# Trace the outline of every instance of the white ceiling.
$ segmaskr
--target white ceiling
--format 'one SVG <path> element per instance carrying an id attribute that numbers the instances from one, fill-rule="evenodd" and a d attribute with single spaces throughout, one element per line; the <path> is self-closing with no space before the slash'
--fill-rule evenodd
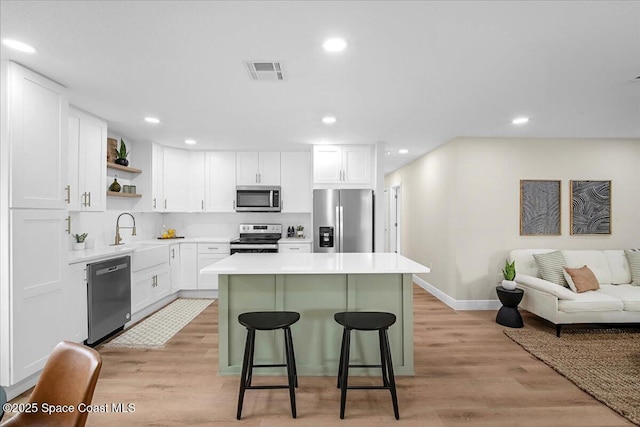
<path id="1" fill-rule="evenodd" d="M 70 88 L 70 103 L 108 120 L 110 131 L 130 139 L 150 139 L 169 146 L 185 147 L 184 139 L 197 139 L 195 149 L 260 150 L 308 150 L 313 143 L 384 143 L 391 154 L 385 157 L 386 173 L 458 136 L 495 137 L 579 137 L 640 138 L 640 80 L 632 81 L 640 75 L 640 1 L 460 1 L 454 2 L 422 1 L 300 1 L 296 2 L 246 1 L 1 1 L 1 38 L 15 38 L 30 43 L 40 51 L 33 56 L 12 51 L 2 45 L 1 58 L 14 60 Z M 243 64 L 245 60 L 278 60 L 284 64 L 286 82 L 251 82 Z M 324 53 L 321 44 L 329 36 L 343 36 L 350 44 L 341 54 Z M 510 124 L 512 117 L 529 115 L 531 122 L 520 127 Z M 331 127 L 321 123 L 322 115 L 333 114 L 339 120 Z M 143 122 L 145 115 L 161 118 L 159 126 Z M 400 147 L 410 149 L 407 155 L 396 154 Z"/>

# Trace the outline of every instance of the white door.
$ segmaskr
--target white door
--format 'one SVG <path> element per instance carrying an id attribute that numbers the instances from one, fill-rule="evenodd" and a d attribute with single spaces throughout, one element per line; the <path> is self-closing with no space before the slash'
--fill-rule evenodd
<path id="1" fill-rule="evenodd" d="M 71 211 L 81 211 L 81 198 L 80 181 L 80 118 L 74 109 L 69 108 L 68 124 L 68 154 L 67 158 L 68 164 L 68 177 L 67 181 L 69 186 L 69 196 L 68 209 Z"/>
<path id="2" fill-rule="evenodd" d="M 198 152 L 190 152 L 189 157 L 189 168 L 188 175 L 190 184 L 189 187 L 189 212 L 205 212 L 205 153 L 200 151 Z"/>
<path id="3" fill-rule="evenodd" d="M 64 312 L 66 316 L 67 324 L 67 328 L 64 333 L 65 339 L 80 343 L 88 338 L 88 334 L 87 277 L 87 267 L 85 263 L 77 263 L 69 266 L 69 280 L 68 285 L 63 288 Z"/>
<path id="4" fill-rule="evenodd" d="M 141 271 L 133 273 L 131 287 L 131 308 L 132 314 L 141 310 L 153 303 L 156 271 L 152 268 L 148 269 L 145 269 Z"/>
<path id="5" fill-rule="evenodd" d="M 205 206 L 207 212 L 235 212 L 236 180 L 236 152 L 207 152 L 205 158 Z"/>
<path id="6" fill-rule="evenodd" d="M 157 301 L 167 296 L 171 293 L 171 279 L 170 270 L 166 267 L 159 271 L 155 274 L 155 282 L 153 294 L 153 302 Z"/>
<path id="7" fill-rule="evenodd" d="M 343 182 L 349 184 L 371 184 L 371 148 L 368 146 L 343 146 L 342 162 L 343 172 Z"/>
<path id="8" fill-rule="evenodd" d="M 259 163 L 258 174 L 258 185 L 265 185 L 276 186 L 281 184 L 281 152 L 260 152 L 258 158 Z"/>
<path id="9" fill-rule="evenodd" d="M 163 207 L 166 212 L 187 212 L 189 209 L 189 189 L 188 185 L 189 167 L 189 152 L 184 150 L 164 147 L 163 150 L 163 184 L 164 200 Z"/>
<path id="10" fill-rule="evenodd" d="M 11 208 L 33 208 L 66 209 L 68 205 L 66 188 L 68 184 L 67 158 L 68 154 L 68 100 L 66 90 L 61 86 L 14 63 L 10 63 L 8 68 L 9 76 L 9 134 L 11 149 Z"/>
<path id="11" fill-rule="evenodd" d="M 311 171 L 311 157 L 309 152 L 281 152 L 281 190 L 282 212 L 289 213 L 308 213 L 312 211 L 312 201 L 313 187 Z"/>
<path id="12" fill-rule="evenodd" d="M 402 204 L 402 198 L 401 185 L 392 186 L 390 193 L 391 200 L 389 204 L 390 210 L 389 215 L 390 221 L 389 225 L 390 251 L 400 254 L 401 252 L 401 224 L 402 214 L 401 210 Z"/>
<path id="13" fill-rule="evenodd" d="M 189 243 L 185 244 L 181 244 L 181 289 L 198 289 L 198 277 L 197 244 L 193 243 Z"/>
<path id="14" fill-rule="evenodd" d="M 163 187 L 164 179 L 164 168 L 163 147 L 153 143 L 151 148 L 152 154 L 152 169 L 151 173 L 152 177 L 152 211 L 159 212 L 163 212 L 165 209 L 165 203 Z"/>
<path id="15" fill-rule="evenodd" d="M 236 179 L 237 185 L 259 185 L 259 156 L 257 152 L 237 152 L 237 160 Z"/>
<path id="16" fill-rule="evenodd" d="M 13 326 L 11 333 L 11 346 L 12 360 L 10 380 L 12 385 L 42 369 L 51 351 L 57 343 L 64 339 L 72 339 L 65 336 L 67 322 L 63 297 L 63 287 L 68 285 L 68 247 L 69 237 L 66 231 L 66 212 L 59 210 L 12 209 L 10 214 L 11 234 L 10 268 L 12 277 L 11 322 Z"/>
<path id="17" fill-rule="evenodd" d="M 80 138 L 79 171 L 81 187 L 80 189 L 83 196 L 80 200 L 82 205 L 82 210 L 93 211 L 104 211 L 106 207 L 106 162 L 107 140 L 107 126 L 106 122 L 85 114 L 81 117 L 80 124 Z"/>
<path id="18" fill-rule="evenodd" d="M 342 173 L 342 150 L 340 146 L 330 145 L 314 145 L 313 168 L 313 181 L 317 184 L 337 184 L 341 183 Z"/>

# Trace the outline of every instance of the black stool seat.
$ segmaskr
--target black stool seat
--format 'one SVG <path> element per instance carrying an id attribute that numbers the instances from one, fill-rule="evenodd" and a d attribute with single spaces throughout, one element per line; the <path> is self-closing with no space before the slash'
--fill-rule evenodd
<path id="1" fill-rule="evenodd" d="M 295 358 L 290 327 L 300 319 L 300 314 L 296 312 L 284 311 L 263 311 L 261 312 L 249 312 L 243 313 L 238 316 L 239 323 L 247 328 L 247 334 L 241 376 L 237 412 L 237 419 L 241 420 L 241 416 L 245 391 L 249 389 L 277 389 L 284 388 L 289 389 L 292 417 L 296 419 L 295 389 L 298 385 Z M 284 335 L 285 364 L 254 364 L 255 342 L 255 335 L 257 330 L 265 331 L 283 329 Z M 252 385 L 253 368 L 271 368 L 273 367 L 287 367 L 288 385 Z"/>
<path id="2" fill-rule="evenodd" d="M 339 312 L 334 315 L 335 321 L 344 327 L 340 355 L 337 383 L 337 387 L 341 389 L 340 410 L 340 418 L 344 419 L 346 404 L 347 389 L 381 389 L 390 390 L 395 418 L 399 420 L 399 413 L 394 373 L 388 336 L 388 328 L 396 322 L 396 314 L 384 312 L 363 311 L 361 312 Z M 379 336 L 379 347 L 381 363 L 377 365 L 349 364 L 350 350 L 350 338 L 352 330 L 363 331 L 377 331 Z M 350 367 L 380 368 L 382 375 L 382 386 L 348 386 L 348 372 Z"/>
<path id="3" fill-rule="evenodd" d="M 265 311 L 263 312 L 249 312 L 238 315 L 238 319 L 239 323 L 249 329 L 264 330 L 270 330 L 281 329 L 290 326 L 295 323 L 300 319 L 300 314 L 296 312 L 284 311 Z"/>
<path id="4" fill-rule="evenodd" d="M 334 318 L 336 322 L 348 329 L 361 330 L 377 330 L 387 328 L 394 324 L 396 320 L 396 316 L 394 314 L 385 312 L 342 312 L 334 314 Z"/>

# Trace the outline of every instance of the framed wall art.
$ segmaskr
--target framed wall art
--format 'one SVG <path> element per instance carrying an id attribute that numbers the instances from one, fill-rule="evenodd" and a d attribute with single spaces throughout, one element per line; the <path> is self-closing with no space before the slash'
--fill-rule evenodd
<path id="1" fill-rule="evenodd" d="M 611 181 L 576 181 L 572 180 L 570 183 L 571 202 L 570 207 L 570 235 L 611 235 Z"/>
<path id="2" fill-rule="evenodd" d="M 561 181 L 557 180 L 520 180 L 520 235 L 526 236 L 543 235 L 561 235 Z"/>

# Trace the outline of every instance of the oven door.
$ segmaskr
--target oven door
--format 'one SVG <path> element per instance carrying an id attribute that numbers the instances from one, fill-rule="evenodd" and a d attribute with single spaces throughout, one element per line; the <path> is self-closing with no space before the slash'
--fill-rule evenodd
<path id="1" fill-rule="evenodd" d="M 236 212 L 281 212 L 280 204 L 280 187 L 270 186 L 256 187 L 258 186 L 238 186 L 236 192 Z"/>
<path id="2" fill-rule="evenodd" d="M 231 255 L 238 253 L 278 253 L 278 244 L 230 244 L 230 251 Z"/>

